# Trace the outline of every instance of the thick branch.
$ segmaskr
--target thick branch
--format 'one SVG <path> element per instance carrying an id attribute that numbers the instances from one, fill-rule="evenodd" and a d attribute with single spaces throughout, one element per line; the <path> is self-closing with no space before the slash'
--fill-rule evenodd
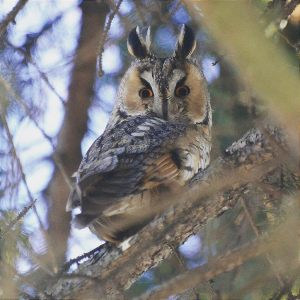
<path id="1" fill-rule="evenodd" d="M 78 46 L 76 53 L 69 90 L 68 99 L 66 105 L 65 117 L 60 131 L 55 155 L 59 157 L 68 175 L 71 176 L 80 163 L 81 157 L 81 152 L 80 147 L 81 141 L 87 129 L 88 113 L 88 109 L 90 105 L 93 93 L 93 87 L 95 79 L 96 71 L 97 49 L 98 41 L 102 33 L 106 15 L 108 11 L 107 7 L 103 2 L 91 1 L 83 1 L 81 5 L 82 13 L 82 23 Z M 49 231 L 52 243 L 57 251 L 56 254 L 58 265 L 63 262 L 68 240 L 70 225 L 70 216 L 65 211 L 65 207 L 69 192 L 69 188 L 58 169 L 56 168 L 54 175 L 48 187 L 49 198 L 51 202 L 49 206 Z"/>
<path id="2" fill-rule="evenodd" d="M 77 297 L 102 295 L 105 299 L 106 296 L 121 298 L 121 294 L 117 293 L 127 288 L 144 272 L 169 256 L 172 251 L 170 245 L 179 246 L 192 234 L 197 232 L 210 219 L 218 216 L 235 205 L 241 195 L 251 188 L 253 182 L 261 182 L 267 173 L 276 170 L 279 162 L 278 155 L 282 150 L 280 145 L 284 145 L 279 132 L 273 131 L 271 136 L 256 129 L 252 129 L 242 139 L 232 145 L 227 151 L 225 156 L 217 160 L 203 173 L 194 178 L 190 186 L 177 195 L 176 206 L 168 210 L 160 217 L 153 221 L 127 242 L 127 247 L 124 251 L 120 248 L 105 246 L 88 261 L 80 265 L 76 273 L 88 275 L 98 279 L 96 286 L 93 280 L 81 279 L 60 279 L 48 287 L 46 294 L 55 298 L 72 298 L 76 293 Z"/>

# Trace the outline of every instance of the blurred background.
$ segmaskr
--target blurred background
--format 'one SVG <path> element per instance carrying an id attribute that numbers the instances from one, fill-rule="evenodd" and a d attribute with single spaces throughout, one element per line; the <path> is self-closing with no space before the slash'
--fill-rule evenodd
<path id="1" fill-rule="evenodd" d="M 229 145 L 243 135 L 247 130 L 260 124 L 266 115 L 266 108 L 253 87 L 244 80 L 240 69 L 236 68 L 233 57 L 220 47 L 205 25 L 205 20 L 195 19 L 185 1 L 175 0 L 156 1 L 146 0 L 100 1 L 56 0 L 32 1 L 0 0 L 0 81 L 0 102 L 1 108 L 0 139 L 0 226 L 5 235 L 0 241 L 0 275 L 3 279 L 0 283 L 0 297 L 34 297 L 43 278 L 42 274 L 55 273 L 64 261 L 78 256 L 102 244 L 88 229 L 78 230 L 70 226 L 71 216 L 65 212 L 65 204 L 68 197 L 71 175 L 77 169 L 81 159 L 91 144 L 104 130 L 113 107 L 119 82 L 132 60 L 127 51 L 126 41 L 128 32 L 137 25 L 143 28 L 151 25 L 154 52 L 161 56 L 166 56 L 172 53 L 181 24 L 189 24 L 195 31 L 198 42 L 196 56 L 200 61 L 209 86 L 213 110 L 213 138 L 212 161 L 219 157 Z M 210 257 L 225 251 L 254 236 L 241 208 L 237 207 L 216 220 L 212 221 L 197 235 L 191 237 L 180 247 L 178 252 L 182 259 L 181 264 L 176 255 L 145 274 L 128 290 L 128 297 L 133 297 L 181 272 L 183 268 L 193 268 L 206 263 Z M 300 25 L 300 6 L 294 1 L 272 0 L 253 0 L 248 2 L 260 15 L 259 23 L 265 38 L 284 51 L 292 70 L 299 73 Z M 239 291 L 244 291 L 237 298 L 254 299 L 270 298 L 278 284 L 276 276 L 270 279 L 267 285 L 256 289 L 249 288 L 249 277 L 267 268 L 265 261 L 257 259 L 250 265 L 217 277 L 215 281 L 200 289 L 201 299 L 210 299 L 212 295 L 226 295 L 228 300 Z M 264 208 L 258 211 L 256 201 L 251 201 L 253 212 L 261 230 L 267 226 L 270 216 Z M 25 213 L 24 208 L 31 207 L 34 201 L 34 207 Z M 225 39 L 231 32 L 224 32 Z M 24 216 L 17 216 L 24 211 Z"/>

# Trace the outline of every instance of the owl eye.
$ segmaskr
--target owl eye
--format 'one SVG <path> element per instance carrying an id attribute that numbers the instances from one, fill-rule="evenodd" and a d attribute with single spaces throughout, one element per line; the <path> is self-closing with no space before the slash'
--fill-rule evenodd
<path id="1" fill-rule="evenodd" d="M 141 98 L 146 98 L 153 97 L 153 93 L 151 89 L 149 88 L 145 88 L 145 87 L 141 89 L 140 88 L 139 95 Z"/>
<path id="2" fill-rule="evenodd" d="M 175 89 L 175 95 L 178 97 L 183 97 L 187 96 L 190 92 L 190 90 L 188 86 L 184 85 L 182 86 L 180 86 Z"/>

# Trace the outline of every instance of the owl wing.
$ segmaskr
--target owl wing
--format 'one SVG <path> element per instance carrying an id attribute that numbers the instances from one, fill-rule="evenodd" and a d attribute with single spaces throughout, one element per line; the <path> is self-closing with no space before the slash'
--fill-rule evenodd
<path id="1" fill-rule="evenodd" d="M 178 173 L 178 168 L 174 159 L 172 149 L 174 149 L 176 138 L 184 134 L 186 128 L 181 124 L 170 123 L 155 117 L 140 116 L 127 119 L 106 132 L 94 142 L 83 159 L 77 173 L 77 182 L 69 198 L 67 209 L 73 208 L 80 205 L 83 213 L 90 214 L 92 219 L 93 212 L 99 212 L 123 197 L 145 191 L 163 183 L 172 180 Z"/>

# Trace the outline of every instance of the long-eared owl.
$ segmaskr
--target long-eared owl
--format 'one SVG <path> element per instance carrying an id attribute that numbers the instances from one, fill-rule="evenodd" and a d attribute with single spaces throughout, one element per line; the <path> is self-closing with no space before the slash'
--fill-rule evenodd
<path id="1" fill-rule="evenodd" d="M 150 50 L 151 39 L 149 28 L 145 38 L 141 33 L 138 27 L 130 32 L 127 43 L 129 53 L 134 56 L 135 60 L 125 74 L 120 84 L 114 109 L 105 131 L 92 145 L 84 157 L 75 175 L 76 182 L 68 200 L 67 211 L 78 206 L 82 212 L 76 215 L 74 221 L 76 226 L 80 228 L 87 226 L 102 239 L 112 242 L 119 242 L 135 233 L 155 216 L 155 212 L 152 208 L 163 200 L 166 194 L 179 188 L 189 181 L 198 171 L 206 168 L 210 159 L 212 121 L 210 99 L 205 78 L 196 60 L 191 58 L 196 46 L 195 35 L 190 27 L 183 25 L 179 34 L 173 55 L 165 58 L 156 57 Z"/>

